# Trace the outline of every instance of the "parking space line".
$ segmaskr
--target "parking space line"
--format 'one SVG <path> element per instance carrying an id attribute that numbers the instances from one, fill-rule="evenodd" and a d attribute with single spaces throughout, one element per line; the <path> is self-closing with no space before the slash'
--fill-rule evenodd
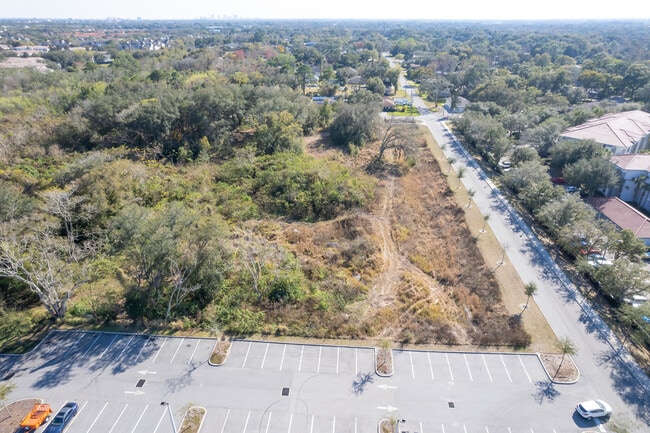
<path id="1" fill-rule="evenodd" d="M 122 357 L 122 356 L 129 347 L 131 342 L 135 336 L 136 335 L 132 335 L 130 339 L 129 339 L 120 353 L 116 359 L 118 359 Z"/>
<path id="2" fill-rule="evenodd" d="M 158 429 L 160 426 L 163 420 L 166 415 L 166 413 L 167 412 L 163 411 L 159 420 L 153 433 L 157 433 Z"/>
<path id="3" fill-rule="evenodd" d="M 358 422 L 357 417 L 355 417 L 354 422 L 354 432 L 357 433 L 358 429 Z"/>
<path id="4" fill-rule="evenodd" d="M 445 431 L 444 424 L 441 424 L 442 432 L 443 433 L 447 433 Z"/>
<path id="5" fill-rule="evenodd" d="M 332 429 L 332 433 L 335 433 L 336 422 L 336 418 L 334 415 L 333 420 Z"/>
<path id="6" fill-rule="evenodd" d="M 77 338 L 79 339 L 75 340 L 71 347 L 66 351 L 63 357 L 66 358 L 68 357 L 70 353 L 80 340 L 82 338 Z"/>
<path id="7" fill-rule="evenodd" d="M 526 368 L 520 355 L 517 355 L 518 358 L 527 377 L 529 381 L 529 383 L 532 383 L 532 381 L 528 373 Z"/>
<path id="8" fill-rule="evenodd" d="M 417 433 L 424 433 L 422 422 L 419 422 L 419 432 Z"/>
<path id="9" fill-rule="evenodd" d="M 320 373 L 321 360 L 322 350 L 322 346 L 320 346 L 319 349 L 319 353 L 317 367 L 317 373 Z"/>
<path id="10" fill-rule="evenodd" d="M 451 381 L 454 381 L 453 373 L 452 370 L 448 355 L 449 354 L 445 353 L 446 360 L 448 365 L 449 372 L 451 377 Z"/>
<path id="11" fill-rule="evenodd" d="M 222 426 L 221 433 L 224 433 L 227 421 L 229 416 L 230 410 L 229 408 L 226 413 L 226 415 Z"/>
<path id="12" fill-rule="evenodd" d="M 512 379 L 510 375 L 509 371 L 506 365 L 504 360 L 503 355 L 499 355 L 505 371 L 510 382 L 511 383 L 512 383 Z"/>
<path id="13" fill-rule="evenodd" d="M 486 433 L 490 433 L 489 432 L 488 426 L 485 427 Z"/>
<path id="14" fill-rule="evenodd" d="M 292 422 L 293 416 L 293 412 L 290 416 L 289 423 L 288 432 L 290 433 L 291 431 Z"/>
<path id="15" fill-rule="evenodd" d="M 415 379 L 415 373 L 413 361 L 412 356 L 412 352 L 409 352 L 409 357 L 411 366 L 412 378 Z"/>
<path id="16" fill-rule="evenodd" d="M 269 415 L 267 423 L 265 430 L 265 433 L 268 433 L 271 421 L 272 413 L 273 412 L 269 412 Z"/>
<path id="17" fill-rule="evenodd" d="M 245 433 L 247 429 L 247 425 L 248 425 L 251 413 L 251 411 L 249 411 L 247 416 L 243 430 L 243 433 Z"/>
<path id="18" fill-rule="evenodd" d="M 112 433 L 120 419 L 122 417 L 128 406 L 128 403 L 127 403 L 115 421 L 113 425 L 109 431 L 109 433 Z"/>
<path id="19" fill-rule="evenodd" d="M 493 382 L 492 375 L 491 377 L 490 371 L 488 366 L 484 355 L 482 354 L 481 353 L 486 370 L 490 380 L 490 382 Z"/>
<path id="20" fill-rule="evenodd" d="M 463 427 L 464 433 L 467 433 L 467 429 L 465 425 L 463 423 Z"/>
<path id="21" fill-rule="evenodd" d="M 304 349 L 305 346 L 303 345 L 301 348 L 301 353 L 299 362 L 298 371 L 299 372 L 301 371 L 302 361 L 303 361 Z"/>
<path id="22" fill-rule="evenodd" d="M 187 363 L 189 365 L 192 361 L 196 351 L 198 348 L 200 344 L 200 341 L 198 340 L 197 339 L 196 344 L 194 350 L 193 350 L 191 355 Z"/>
<path id="23" fill-rule="evenodd" d="M 97 334 L 97 335 L 91 344 L 86 351 L 82 354 L 81 358 L 85 358 L 85 357 L 89 351 L 93 348 L 98 339 L 100 338 L 101 334 Z"/>
<path id="24" fill-rule="evenodd" d="M 427 351 L 427 355 L 429 366 L 431 377 L 432 380 L 435 380 L 432 364 L 429 351 L 428 353 Z"/>
<path id="25" fill-rule="evenodd" d="M 511 433 L 512 433 L 510 428 L 508 425 L 508 432 Z M 554 431 L 555 433 L 555 430 Z"/>
<path id="26" fill-rule="evenodd" d="M 260 370 L 263 370 L 268 351 L 270 344 L 271 343 L 267 343 L 263 357 L 261 365 Z"/>
<path id="27" fill-rule="evenodd" d="M 358 373 L 358 349 L 355 348 L 355 375 L 359 374 Z"/>
<path id="28" fill-rule="evenodd" d="M 77 414 L 80 414 L 86 406 L 88 403 L 88 401 L 85 401 L 83 405 L 78 408 L 78 410 Z M 76 416 L 70 421 L 69 425 L 71 425 L 76 421 L 77 417 Z"/>
<path id="29" fill-rule="evenodd" d="M 250 341 L 247 349 L 246 354 L 243 361 L 241 369 L 242 368 L 244 368 L 246 364 L 252 344 Z"/>
<path id="30" fill-rule="evenodd" d="M 337 351 L 336 368 L 336 374 L 340 373 L 339 372 L 340 354 L 340 347 L 337 347 Z"/>
<path id="31" fill-rule="evenodd" d="M 169 363 L 171 365 L 173 361 L 177 355 L 184 341 L 184 337 L 183 339 L 182 337 L 177 348 Z"/>
<path id="32" fill-rule="evenodd" d="M 116 339 L 118 335 L 116 333 L 113 338 L 109 344 L 108 344 L 104 350 L 100 355 L 99 358 L 102 358 L 104 355 L 112 345 L 113 343 Z"/>
<path id="33" fill-rule="evenodd" d="M 139 424 L 143 417 L 149 406 L 150 405 L 146 405 L 140 416 L 136 422 L 131 432 L 131 433 L 135 433 L 136 430 Z"/>
<path id="34" fill-rule="evenodd" d="M 138 361 L 143 351 L 149 342 L 150 340 L 146 338 L 142 345 L 140 350 L 139 351 L 137 356 L 135 362 L 139 362 Z"/>
<path id="35" fill-rule="evenodd" d="M 107 401 L 100 411 L 91 425 L 88 429 L 86 433 L 89 433 L 92 429 L 98 420 L 109 403 Z"/>
<path id="36" fill-rule="evenodd" d="M 167 337 L 165 337 L 162 344 L 161 345 L 156 353 L 156 354 L 152 360 L 152 364 L 155 363 L 156 360 L 162 349 L 166 343 L 167 339 Z"/>
<path id="37" fill-rule="evenodd" d="M 286 349 L 286 343 L 283 348 L 283 351 L 281 359 L 280 368 L 278 369 L 282 370 L 285 357 Z"/>
<path id="38" fill-rule="evenodd" d="M 314 421 L 315 416 L 313 414 L 311 418 L 310 429 L 310 433 L 313 433 Z"/>
<path id="39" fill-rule="evenodd" d="M 470 379 L 473 383 L 473 378 L 469 364 L 467 358 L 466 354 L 463 354 L 466 365 Z"/>

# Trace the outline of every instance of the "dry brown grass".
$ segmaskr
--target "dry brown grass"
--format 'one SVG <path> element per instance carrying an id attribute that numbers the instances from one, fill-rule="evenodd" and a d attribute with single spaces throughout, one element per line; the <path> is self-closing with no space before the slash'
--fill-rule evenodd
<path id="1" fill-rule="evenodd" d="M 14 433 L 18 428 L 21 421 L 32 409 L 35 404 L 43 403 L 41 399 L 24 399 L 26 400 L 21 400 L 8 404 L 6 408 L 2 407 L 0 410 L 0 433 Z"/>

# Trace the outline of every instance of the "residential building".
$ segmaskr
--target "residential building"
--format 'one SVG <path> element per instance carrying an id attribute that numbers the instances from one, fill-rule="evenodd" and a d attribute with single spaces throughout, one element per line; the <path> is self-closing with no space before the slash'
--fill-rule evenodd
<path id="1" fill-rule="evenodd" d="M 598 217 L 607 219 L 621 229 L 628 229 L 632 231 L 637 238 L 645 242 L 646 245 L 650 246 L 650 219 L 642 213 L 617 197 L 591 197 L 586 200 L 598 213 Z"/>

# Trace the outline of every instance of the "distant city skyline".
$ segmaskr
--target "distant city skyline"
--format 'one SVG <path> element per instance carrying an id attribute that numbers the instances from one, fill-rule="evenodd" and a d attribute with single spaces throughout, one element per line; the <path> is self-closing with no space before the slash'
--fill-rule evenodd
<path id="1" fill-rule="evenodd" d="M 23 0 L 6 2 L 0 11 L 0 18 L 27 18 L 50 19 L 72 18 L 79 19 L 100 19 L 111 18 L 155 20 L 212 18 L 217 19 L 357 19 L 400 20 L 411 19 L 434 20 L 604 20 L 627 19 L 650 19 L 650 9 L 646 3 L 633 0 L 622 0 L 615 2 L 607 2 L 603 0 L 579 1 L 550 0 L 531 2 L 508 0 L 471 0 L 459 1 L 411 0 L 403 3 L 385 0 L 377 0 L 370 2 L 352 2 L 347 0 L 311 1 L 299 0 L 246 0 L 242 1 L 212 0 L 162 0 L 152 1 L 130 0 L 93 1 L 79 0 Z"/>

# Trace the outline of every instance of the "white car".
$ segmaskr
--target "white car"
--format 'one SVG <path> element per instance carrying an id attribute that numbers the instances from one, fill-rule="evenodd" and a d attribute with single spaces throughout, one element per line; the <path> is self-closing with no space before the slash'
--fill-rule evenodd
<path id="1" fill-rule="evenodd" d="M 576 407 L 576 411 L 584 418 L 589 420 L 596 417 L 602 417 L 610 415 L 612 412 L 612 408 L 605 402 L 601 400 L 592 400 L 579 403 Z"/>

